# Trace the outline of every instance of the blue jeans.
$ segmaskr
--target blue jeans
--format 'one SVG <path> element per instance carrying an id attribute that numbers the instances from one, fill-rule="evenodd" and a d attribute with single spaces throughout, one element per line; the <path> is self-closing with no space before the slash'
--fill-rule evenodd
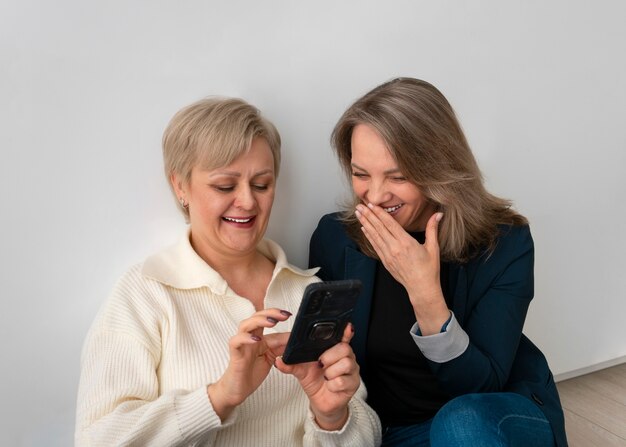
<path id="1" fill-rule="evenodd" d="M 460 396 L 450 401 L 439 410 L 432 420 L 409 426 L 386 428 L 383 433 L 383 447 L 473 447 L 554 447 L 554 439 L 551 426 L 539 408 L 530 400 L 516 393 L 478 393 Z"/>

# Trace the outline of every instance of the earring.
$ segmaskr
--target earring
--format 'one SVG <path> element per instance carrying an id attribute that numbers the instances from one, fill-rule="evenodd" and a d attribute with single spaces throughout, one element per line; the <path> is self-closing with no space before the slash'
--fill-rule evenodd
<path id="1" fill-rule="evenodd" d="M 180 197 L 179 200 L 180 205 L 185 209 L 188 209 L 188 205 L 185 201 L 183 197 Z"/>

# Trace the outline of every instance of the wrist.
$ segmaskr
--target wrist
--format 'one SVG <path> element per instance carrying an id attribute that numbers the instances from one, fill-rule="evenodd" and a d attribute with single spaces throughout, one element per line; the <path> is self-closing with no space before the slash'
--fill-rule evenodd
<path id="1" fill-rule="evenodd" d="M 348 407 L 346 406 L 340 410 L 336 412 L 331 413 L 327 413 L 317 412 L 313 409 L 312 410 L 315 420 L 316 424 L 322 429 L 326 431 L 336 431 L 341 430 L 347 421 L 349 414 Z"/>
<path id="2" fill-rule="evenodd" d="M 223 387 L 220 381 L 207 386 L 207 394 L 211 404 L 215 412 L 223 422 L 227 418 L 238 405 L 238 403 L 231 402 L 226 398 L 227 394 L 223 391 Z"/>
<path id="3" fill-rule="evenodd" d="M 422 335 L 425 336 L 436 334 L 441 332 L 442 326 L 447 322 L 450 317 L 450 312 L 442 296 L 440 301 L 429 305 L 413 306 L 414 312 L 418 326 Z"/>

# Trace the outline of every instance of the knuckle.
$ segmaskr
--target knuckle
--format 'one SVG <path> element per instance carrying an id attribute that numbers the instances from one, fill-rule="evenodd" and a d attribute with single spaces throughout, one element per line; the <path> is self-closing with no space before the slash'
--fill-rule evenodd
<path id="1" fill-rule="evenodd" d="M 359 367 L 356 361 L 352 358 L 347 358 L 347 373 L 350 374 L 358 373 L 359 369 Z"/>
<path id="2" fill-rule="evenodd" d="M 344 389 L 346 384 L 346 381 L 343 375 L 338 377 L 334 379 L 334 384 L 337 389 Z"/>
<path id="3" fill-rule="evenodd" d="M 349 347 L 349 345 L 347 342 L 343 341 L 342 341 L 338 343 L 337 344 L 337 350 L 339 354 L 344 355 Z"/>

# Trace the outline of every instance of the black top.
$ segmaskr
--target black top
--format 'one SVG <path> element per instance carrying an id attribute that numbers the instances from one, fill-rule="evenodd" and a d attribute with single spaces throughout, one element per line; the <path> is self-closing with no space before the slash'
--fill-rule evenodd
<path id="1" fill-rule="evenodd" d="M 409 332 L 416 320 L 406 289 L 378 262 L 377 265 L 366 352 L 368 368 L 366 374 L 363 378 L 368 390 L 368 402 L 380 417 L 383 427 L 409 425 L 430 419 L 451 398 L 439 389 L 436 378 L 430 369 L 426 359 L 413 340 Z M 448 270 L 447 264 L 441 263 L 441 278 L 442 288 L 446 297 Z M 424 239 L 424 232 L 410 234 L 422 244 Z"/>

